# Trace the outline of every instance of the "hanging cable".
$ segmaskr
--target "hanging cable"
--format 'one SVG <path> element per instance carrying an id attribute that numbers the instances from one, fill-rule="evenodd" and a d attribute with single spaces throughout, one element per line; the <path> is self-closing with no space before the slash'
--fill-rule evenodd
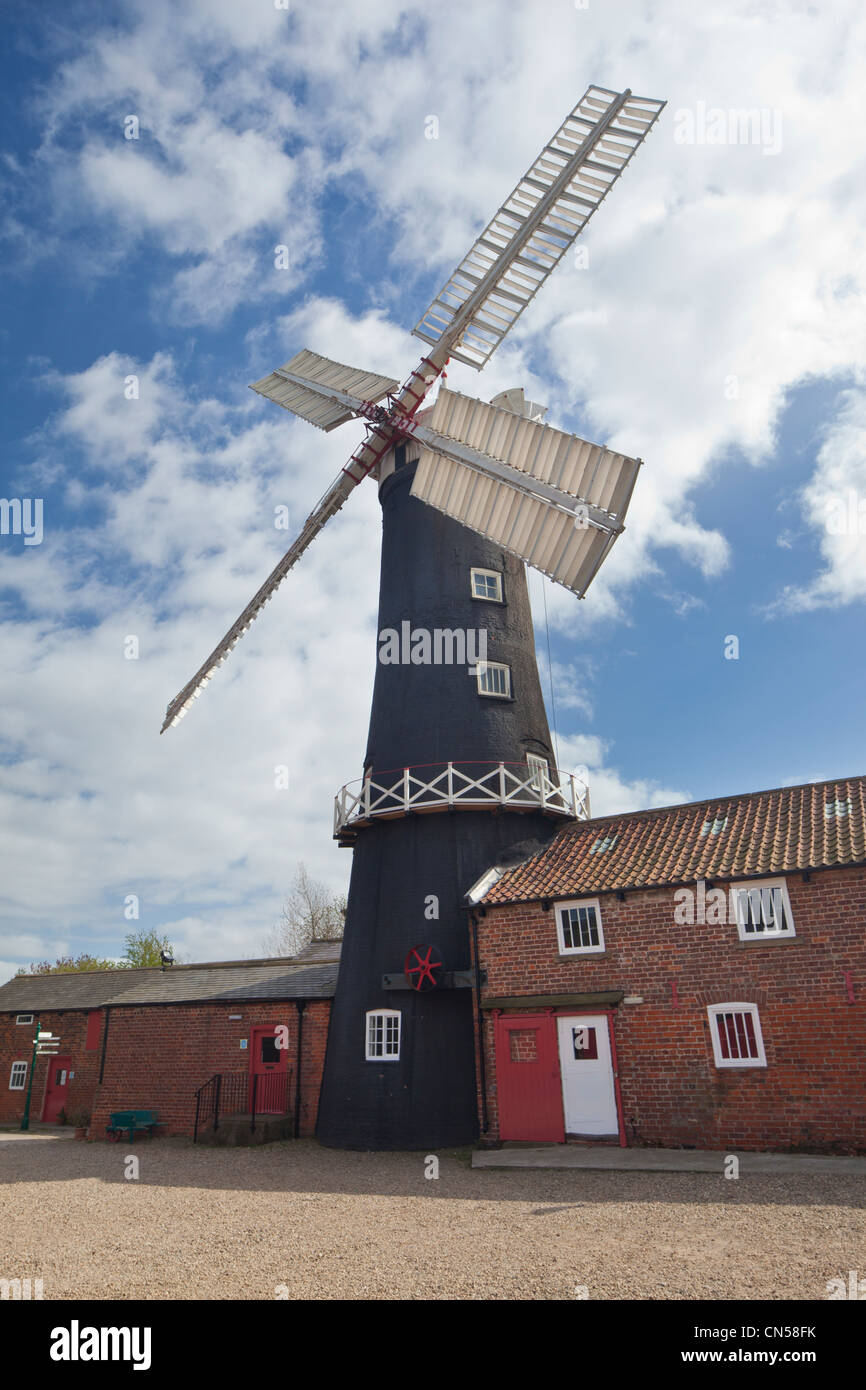
<path id="1" fill-rule="evenodd" d="M 561 766 L 558 741 L 553 679 L 551 651 L 550 636 L 546 595 L 546 581 L 542 574 L 541 579 L 543 598 L 547 646 L 552 728 L 557 767 Z"/>

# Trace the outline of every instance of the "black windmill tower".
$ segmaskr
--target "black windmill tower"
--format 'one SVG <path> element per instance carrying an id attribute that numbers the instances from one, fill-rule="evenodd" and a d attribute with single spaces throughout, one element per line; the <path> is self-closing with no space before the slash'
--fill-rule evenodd
<path id="1" fill-rule="evenodd" d="M 490 866 L 532 852 L 568 817 L 587 813 L 586 789 L 556 771 L 536 664 L 525 563 L 582 596 L 621 530 L 640 464 L 636 461 L 543 424 L 543 412 L 514 389 L 485 404 L 441 386 L 430 410 L 423 403 L 451 357 L 480 370 L 594 213 L 660 115 L 664 103 L 590 86 L 413 330 L 429 349 L 405 382 L 349 367 L 305 349 L 252 388 L 326 431 L 354 417 L 367 421 L 366 437 L 303 526 L 300 535 L 212 654 L 169 706 L 162 730 L 178 722 L 315 536 L 367 476 L 377 478 L 383 518 L 378 657 L 363 776 L 336 797 L 335 836 L 354 850 L 341 964 L 331 1020 L 317 1131 L 322 1143 L 346 1148 L 433 1148 L 471 1141 L 477 1133 L 467 892 Z"/>

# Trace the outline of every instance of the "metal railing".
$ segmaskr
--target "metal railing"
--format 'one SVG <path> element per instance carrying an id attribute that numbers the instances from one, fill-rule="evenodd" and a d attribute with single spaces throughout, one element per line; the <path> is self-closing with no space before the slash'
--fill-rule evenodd
<path id="1" fill-rule="evenodd" d="M 215 1074 L 195 1092 L 196 1103 L 193 1142 L 197 1142 L 199 1131 L 209 1127 L 215 1131 L 219 1128 L 220 1117 L 226 1118 L 232 1116 L 249 1117 L 251 1133 L 255 1131 L 257 1116 L 288 1115 L 291 1071 L 287 1069 L 250 1076 L 249 1072 L 230 1074 Z"/>
<path id="2" fill-rule="evenodd" d="M 525 763 L 450 762 L 412 766 L 377 774 L 379 781 L 370 776 L 344 785 L 335 798 L 334 835 L 338 836 L 345 827 L 364 822 L 376 816 L 407 814 L 414 811 L 464 806 L 483 807 L 492 805 L 520 810 L 539 809 L 568 817 L 586 819 L 590 817 L 589 787 L 573 774 L 530 769 Z"/>

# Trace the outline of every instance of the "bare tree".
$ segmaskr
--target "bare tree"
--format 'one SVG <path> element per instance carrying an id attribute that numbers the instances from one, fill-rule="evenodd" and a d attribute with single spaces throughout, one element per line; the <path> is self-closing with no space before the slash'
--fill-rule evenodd
<path id="1" fill-rule="evenodd" d="M 263 950 L 266 955 L 279 956 L 293 956 L 312 942 L 342 939 L 347 900 L 339 895 L 332 895 L 324 884 L 310 877 L 303 862 L 299 862 L 291 891 L 283 905 L 280 924 L 264 939 Z"/>

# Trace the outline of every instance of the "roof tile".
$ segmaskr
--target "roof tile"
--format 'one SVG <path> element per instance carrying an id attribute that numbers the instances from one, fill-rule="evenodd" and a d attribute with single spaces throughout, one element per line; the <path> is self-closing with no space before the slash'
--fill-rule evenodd
<path id="1" fill-rule="evenodd" d="M 699 879 L 751 877 L 866 862 L 866 776 L 816 783 L 574 822 L 561 830 L 545 849 L 515 868 L 508 869 L 485 896 L 484 903 L 493 904 L 690 882 Z M 612 845 L 599 853 L 600 842 L 613 837 Z"/>

